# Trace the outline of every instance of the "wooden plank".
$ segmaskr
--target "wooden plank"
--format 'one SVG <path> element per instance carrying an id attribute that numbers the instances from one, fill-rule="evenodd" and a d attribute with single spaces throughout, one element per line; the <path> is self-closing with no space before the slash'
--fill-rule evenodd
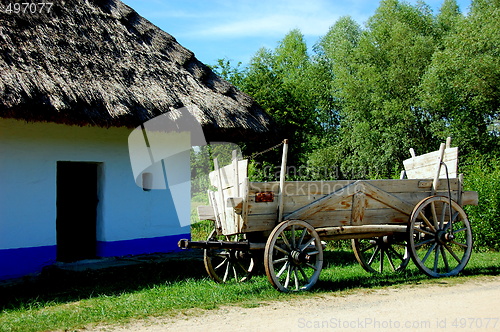
<path id="1" fill-rule="evenodd" d="M 461 201 L 462 199 L 462 206 L 467 205 L 478 205 L 478 192 L 474 191 L 464 191 L 462 194 Z"/>
<path id="2" fill-rule="evenodd" d="M 248 172 L 247 167 L 248 169 L 248 160 L 237 160 L 238 168 L 238 176 L 239 180 L 237 181 L 235 177 L 235 171 L 234 173 L 233 163 L 223 167 L 219 167 L 219 171 L 215 170 L 209 173 L 209 178 L 212 185 L 219 188 L 219 182 L 217 178 L 220 172 L 221 183 L 220 184 L 222 189 L 234 186 L 238 182 L 239 185 L 243 179 L 247 176 Z"/>
<path id="3" fill-rule="evenodd" d="M 337 227 L 333 227 L 317 228 L 316 230 L 320 236 L 331 236 L 343 234 L 352 234 L 367 233 L 390 232 L 406 232 L 407 227 L 404 225 L 364 225 L 362 226 L 355 226 Z"/>
<path id="4" fill-rule="evenodd" d="M 350 184 L 343 188 L 321 198 L 305 206 L 300 208 L 289 214 L 285 215 L 285 219 L 293 219 L 308 220 L 311 216 L 320 211 L 326 207 L 330 204 L 334 204 L 348 197 L 354 195 L 358 191 L 357 186 L 360 181 L 357 181 L 351 184 Z"/>
<path id="5" fill-rule="evenodd" d="M 440 174 L 443 162 L 444 155 L 446 144 L 442 143 L 440 147 L 438 158 L 436 163 L 437 163 L 434 179 L 433 177 L 433 183 L 431 193 L 431 195 L 435 195 L 436 191 L 439 186 L 440 181 L 439 183 Z M 445 173 L 445 177 L 449 179 L 449 173 Z M 449 171 L 449 169 L 445 166 L 444 168 L 445 172 Z"/>
<path id="6" fill-rule="evenodd" d="M 210 204 L 213 208 L 213 209 L 215 216 L 215 227 L 220 234 L 222 231 L 221 220 L 221 216 L 218 205 L 217 206 L 217 201 L 215 197 L 215 192 L 210 190 L 207 191 L 208 195 Z"/>
<path id="7" fill-rule="evenodd" d="M 328 195 L 357 181 L 353 180 L 339 180 L 337 181 L 288 181 L 285 182 L 285 196 L 312 195 Z M 394 179 L 372 180 L 366 180 L 383 190 L 389 192 L 429 192 L 432 184 L 432 177 L 427 178 L 411 179 Z M 273 191 L 276 195 L 279 191 L 279 182 L 249 182 L 249 195 L 251 196 L 258 192 Z M 453 191 L 458 189 L 458 179 L 450 179 L 450 185 Z M 443 183 L 438 191 L 447 191 L 447 184 L 444 180 Z"/>
<path id="8" fill-rule="evenodd" d="M 243 204 L 241 216 L 240 223 L 238 227 L 239 231 L 242 231 L 245 227 L 246 226 L 249 209 L 249 199 L 248 195 L 249 181 L 248 177 L 246 177 L 242 180 L 242 184 L 241 193 L 243 197 Z"/>
<path id="9" fill-rule="evenodd" d="M 197 208 L 198 216 L 199 220 L 210 220 L 214 221 L 216 220 L 214 211 L 212 206 L 198 206 Z"/>
<path id="10" fill-rule="evenodd" d="M 362 192 L 359 192 L 353 195 L 353 204 L 351 216 L 351 225 L 358 225 L 362 224 L 364 218 L 365 210 L 368 204 L 366 194 Z"/>
<path id="11" fill-rule="evenodd" d="M 288 145 L 288 141 L 286 138 L 283 142 L 283 149 L 281 166 L 280 173 L 279 189 L 278 204 L 278 217 L 277 222 L 279 223 L 284 220 L 283 219 L 283 205 L 286 193 L 284 190 L 285 179 L 286 175 L 286 165 L 287 161 Z"/>
<path id="12" fill-rule="evenodd" d="M 405 160 L 403 162 L 407 177 L 410 179 L 423 178 L 421 179 L 430 178 L 434 178 L 439 156 L 439 151 L 436 151 L 429 153 Z M 447 165 L 450 178 L 457 178 L 458 162 L 458 146 L 453 148 L 445 148 L 444 153 L 443 162 Z M 441 168 L 439 178 L 446 178 L 446 172 L 444 168 Z"/>
<path id="13" fill-rule="evenodd" d="M 403 200 L 398 197 L 380 189 L 366 181 L 362 182 L 363 187 L 361 190 L 367 195 L 376 200 L 380 202 L 385 204 L 390 207 L 405 214 L 410 215 L 413 210 L 414 205 Z"/>

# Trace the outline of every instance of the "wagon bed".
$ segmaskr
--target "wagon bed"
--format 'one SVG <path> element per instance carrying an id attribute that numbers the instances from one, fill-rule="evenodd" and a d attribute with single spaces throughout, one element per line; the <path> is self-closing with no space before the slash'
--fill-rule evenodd
<path id="1" fill-rule="evenodd" d="M 478 203 L 477 192 L 463 191 L 463 177 L 457 174 L 458 149 L 449 147 L 449 142 L 442 144 L 440 150 L 418 157 L 411 151 L 412 157 L 404 162 L 405 172 L 400 179 L 382 180 L 290 181 L 284 179 L 287 152 L 284 144 L 281 178 L 276 182 L 249 182 L 247 174 L 248 161 L 234 158 L 230 165 L 219 167 L 218 160 L 214 161 L 215 171 L 210 174 L 211 183 L 217 190 L 208 192 L 211 206 L 199 207 L 199 220 L 214 220 L 214 230 L 207 241 L 194 242 L 181 240 L 180 247 L 205 248 L 205 265 L 210 276 L 217 281 L 224 282 L 231 278 L 243 281 L 248 279 L 254 267 L 256 255 L 254 250 L 264 250 L 264 265 L 269 281 L 280 291 L 308 289 L 314 285 L 323 266 L 323 240 L 352 239 L 353 249 L 357 259 L 366 270 L 372 272 L 382 272 L 388 264 L 395 272 L 405 268 L 411 256 L 418 267 L 426 274 L 437 277 L 457 274 L 464 268 L 470 256 L 472 245 L 472 237 L 469 222 L 461 206 Z"/>

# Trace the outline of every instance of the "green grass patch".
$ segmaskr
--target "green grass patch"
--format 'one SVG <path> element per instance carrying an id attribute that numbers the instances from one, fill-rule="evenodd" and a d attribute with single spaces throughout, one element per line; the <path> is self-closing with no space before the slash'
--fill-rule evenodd
<path id="1" fill-rule="evenodd" d="M 357 290 L 412 284 L 416 285 L 428 283 L 457 283 L 479 276 L 491 276 L 500 274 L 500 253 L 474 253 L 468 265 L 459 278 L 431 279 L 420 273 L 412 263 L 402 273 L 386 273 L 378 275 L 371 275 L 364 271 L 357 263 L 352 252 L 342 249 L 325 252 L 325 266 L 318 282 L 311 292 L 295 294 L 282 294 L 273 289 L 261 271 L 247 283 L 216 284 L 207 277 L 200 256 L 188 260 L 178 259 L 160 262 L 152 262 L 126 267 L 84 272 L 48 271 L 36 280 L 27 280 L 20 284 L 0 287 L 1 295 L 0 331 L 27 331 L 70 330 L 100 323 L 111 324 L 122 324 L 131 320 L 149 317 L 187 315 L 194 315 L 204 310 L 214 309 L 224 305 L 236 305 L 244 307 L 255 307 L 270 301 L 280 301 L 292 298 L 335 292 L 341 295 Z"/>

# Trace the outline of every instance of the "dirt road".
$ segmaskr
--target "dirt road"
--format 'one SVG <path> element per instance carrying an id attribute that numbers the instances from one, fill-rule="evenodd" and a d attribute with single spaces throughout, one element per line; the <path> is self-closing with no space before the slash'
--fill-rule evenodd
<path id="1" fill-rule="evenodd" d="M 331 294 L 285 301 L 265 303 L 256 308 L 226 307 L 183 318 L 159 318 L 137 321 L 125 326 L 116 328 L 102 327 L 96 330 L 119 332 L 131 331 L 148 332 L 171 331 L 228 331 L 232 332 L 243 331 L 395 331 L 500 331 L 500 276 L 469 279 L 464 283 L 457 283 L 451 280 L 443 279 L 430 284 L 398 286 L 375 290 L 358 290 L 346 295 Z"/>

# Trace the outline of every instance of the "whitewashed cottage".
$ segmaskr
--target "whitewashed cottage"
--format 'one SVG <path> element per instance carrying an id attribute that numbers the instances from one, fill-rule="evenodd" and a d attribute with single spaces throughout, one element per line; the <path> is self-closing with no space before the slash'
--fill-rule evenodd
<path id="1" fill-rule="evenodd" d="M 48 13 L 26 14 L 0 13 L 0 279 L 13 278 L 40 272 L 42 268 L 58 261 L 67 262 L 93 258 L 176 251 L 178 239 L 189 237 L 190 226 L 182 227 L 169 190 L 144 190 L 135 183 L 129 155 L 128 138 L 133 129 L 150 119 L 179 108 L 184 108 L 201 124 L 206 140 L 241 141 L 269 131 L 269 118 L 252 99 L 218 77 L 172 37 L 147 21 L 126 5 L 116 0 L 69 0 L 56 1 Z M 174 150 L 177 142 L 173 140 L 170 144 Z"/>

